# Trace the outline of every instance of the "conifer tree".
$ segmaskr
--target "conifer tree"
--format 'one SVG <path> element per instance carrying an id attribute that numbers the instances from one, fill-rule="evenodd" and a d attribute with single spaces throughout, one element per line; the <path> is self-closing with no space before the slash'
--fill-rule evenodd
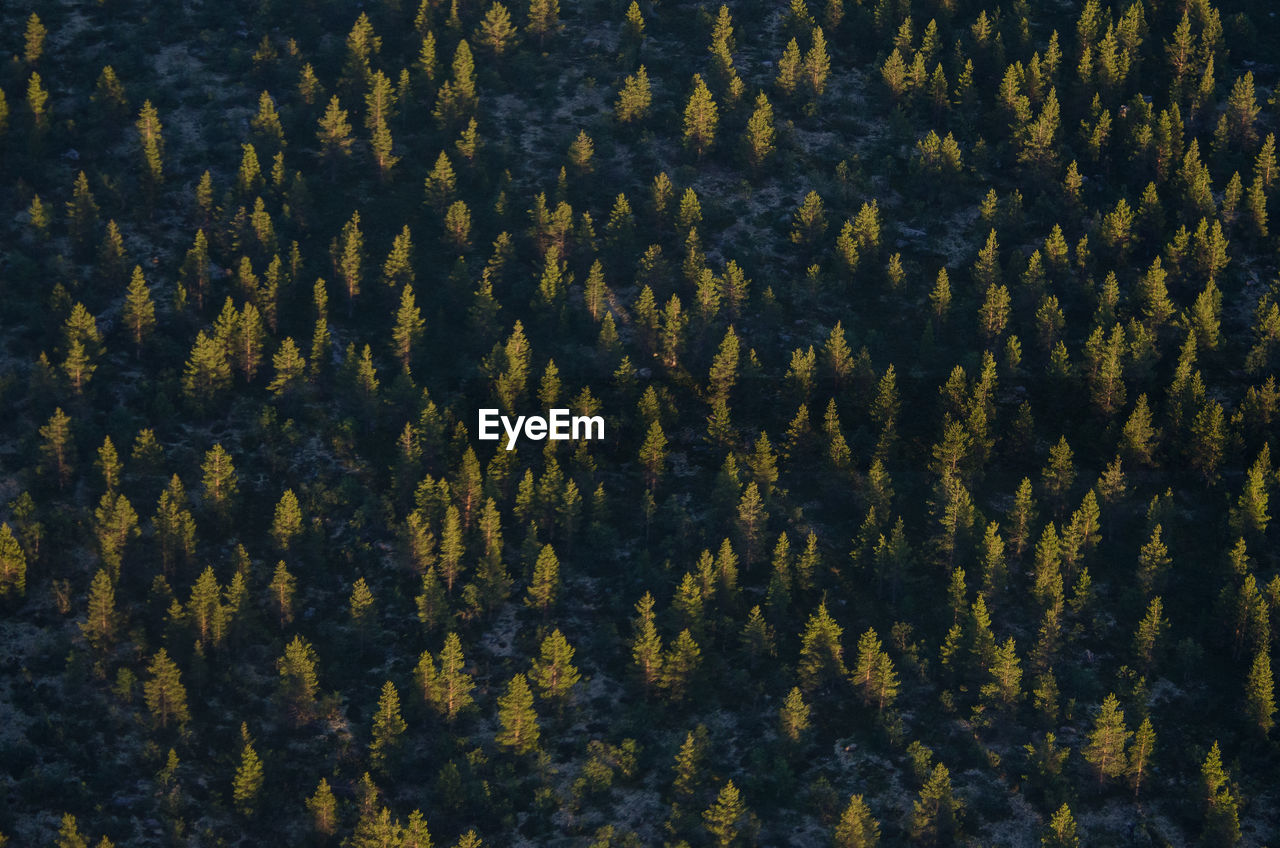
<path id="1" fill-rule="evenodd" d="M 646 68 L 642 63 L 635 73 L 627 76 L 615 102 L 615 114 L 618 120 L 625 124 L 641 121 L 648 116 L 652 100 L 651 90 Z"/>
<path id="2" fill-rule="evenodd" d="M 273 364 L 274 376 L 267 388 L 279 397 L 288 393 L 295 387 L 301 383 L 306 371 L 306 362 L 292 337 L 286 337 L 273 355 Z"/>
<path id="3" fill-rule="evenodd" d="M 275 612 L 281 627 L 293 619 L 293 601 L 297 585 L 296 579 L 288 570 L 283 560 L 279 560 L 276 566 L 269 587 L 271 606 Z"/>
<path id="4" fill-rule="evenodd" d="M 314 717 L 319 687 L 317 672 L 318 657 L 311 644 L 296 634 L 286 647 L 283 655 L 277 662 L 281 698 L 298 724 L 304 724 Z"/>
<path id="5" fill-rule="evenodd" d="M 60 487 L 64 488 L 69 479 L 73 463 L 72 457 L 74 448 L 71 439 L 71 419 L 59 406 L 46 423 L 38 430 L 42 440 L 40 451 L 44 459 L 45 468 L 52 470 L 58 478 Z"/>
<path id="6" fill-rule="evenodd" d="M 1078 848 L 1080 843 L 1074 818 L 1068 805 L 1064 802 L 1051 818 L 1041 843 L 1044 848 Z"/>
<path id="7" fill-rule="evenodd" d="M 798 42 L 793 37 L 786 46 L 783 53 L 778 62 L 778 72 L 775 82 L 784 97 L 789 98 L 794 96 L 800 83 L 802 72 L 802 60 Z"/>
<path id="8" fill-rule="evenodd" d="M 24 34 L 24 48 L 22 56 L 23 62 L 29 66 L 36 66 L 43 55 L 47 31 L 40 18 L 36 13 L 32 12 L 27 19 Z"/>
<path id="9" fill-rule="evenodd" d="M 952 838 L 958 827 L 958 817 L 961 810 L 961 803 L 954 798 L 949 771 L 942 763 L 937 763 L 920 793 L 919 798 L 914 802 L 911 820 L 911 833 L 914 838 L 928 844 L 945 843 Z"/>
<path id="10" fill-rule="evenodd" d="M 713 145 L 719 121 L 719 110 L 700 74 L 695 74 L 693 80 L 693 89 L 684 111 L 684 137 L 686 146 L 692 147 L 699 159 Z"/>
<path id="11" fill-rule="evenodd" d="M 779 728 L 782 735 L 792 743 L 799 743 L 810 727 L 810 707 L 805 703 L 802 693 L 798 687 L 792 687 L 779 712 Z"/>
<path id="12" fill-rule="evenodd" d="M 128 541 L 140 535 L 137 515 L 127 498 L 122 493 L 108 493 L 103 495 L 95 512 L 96 529 L 102 561 L 107 565 L 115 579 L 119 578 L 124 551 Z"/>
<path id="13" fill-rule="evenodd" d="M 558 709 L 562 711 L 569 700 L 574 688 L 581 679 L 581 675 L 573 664 L 574 650 L 558 628 L 541 642 L 539 658 L 534 660 L 531 675 L 540 697 L 557 705 Z"/>
<path id="14" fill-rule="evenodd" d="M 807 691 L 811 691 L 835 678 L 844 676 L 847 672 L 843 660 L 843 649 L 840 643 L 843 630 L 831 617 L 824 602 L 810 617 L 802 635 L 800 655 L 797 671 L 802 687 Z"/>
<path id="15" fill-rule="evenodd" d="M 185 367 L 182 380 L 183 392 L 191 406 L 199 411 L 207 411 L 231 385 L 231 367 L 224 343 L 200 330 Z"/>
<path id="16" fill-rule="evenodd" d="M 166 574 L 178 558 L 188 559 L 193 555 L 195 547 L 195 523 L 188 506 L 188 502 L 184 487 L 178 475 L 173 475 L 166 489 L 160 496 L 152 522 L 160 548 L 162 564 Z"/>
<path id="17" fill-rule="evenodd" d="M 416 303 L 411 285 L 405 285 L 401 293 L 401 300 L 392 334 L 396 354 L 404 369 L 408 370 L 413 349 L 425 329 L 425 322 Z"/>
<path id="18" fill-rule="evenodd" d="M 1246 712 L 1263 736 L 1269 734 L 1274 725 L 1274 717 L 1276 710 L 1273 679 L 1271 669 L 1269 648 L 1264 645 L 1258 649 L 1246 680 Z"/>
<path id="19" fill-rule="evenodd" d="M 1149 716 L 1145 716 L 1136 733 L 1128 751 L 1129 766 L 1126 773 L 1136 795 L 1140 792 L 1142 783 L 1149 769 L 1156 743 L 1156 736 Z"/>
<path id="20" fill-rule="evenodd" d="M 545 618 L 556 603 L 560 588 L 559 562 L 551 545 L 547 544 L 542 547 L 534 567 L 532 580 L 527 590 L 526 605 L 539 611 Z"/>
<path id="21" fill-rule="evenodd" d="M 742 831 L 745 823 L 743 819 L 749 814 L 733 781 L 729 779 L 720 790 L 715 802 L 703 813 L 703 820 L 707 831 L 717 848 L 727 848 L 734 843 Z"/>
<path id="22" fill-rule="evenodd" d="M 247 730 L 247 726 L 242 723 L 241 732 L 243 742 L 240 762 L 233 781 L 233 799 L 238 812 L 247 817 L 252 816 L 255 810 L 255 806 L 260 795 L 264 779 L 262 762 L 257 754 Z"/>
<path id="23" fill-rule="evenodd" d="M 429 664 L 430 657 L 425 652 L 419 665 L 418 680 L 428 701 L 451 722 L 474 702 L 471 694 L 475 685 L 471 677 L 465 670 L 465 661 L 460 640 L 456 633 L 449 633 L 439 655 L 439 670 L 437 674 L 434 664 Z"/>
<path id="24" fill-rule="evenodd" d="M 136 351 L 140 353 L 143 340 L 156 325 L 155 306 L 140 267 L 136 266 L 125 298 L 124 320 L 132 335 Z"/>
<path id="25" fill-rule="evenodd" d="M 830 59 L 827 52 L 825 38 L 821 27 L 814 27 L 812 31 L 812 44 L 803 61 L 803 75 L 806 85 L 815 101 L 824 93 L 830 70 Z"/>
<path id="26" fill-rule="evenodd" d="M 651 425 L 639 455 L 640 461 L 644 465 L 646 483 L 650 491 L 656 487 L 663 474 L 666 457 L 667 440 L 659 422 L 655 420 Z"/>
<path id="27" fill-rule="evenodd" d="M 1228 846 L 1237 844 L 1241 837 L 1237 800 L 1230 786 L 1230 779 L 1222 763 L 1219 745 L 1216 739 L 1201 768 L 1204 796 L 1206 804 L 1204 829 L 1202 839 L 1209 846 Z"/>
<path id="28" fill-rule="evenodd" d="M 401 738 L 408 727 L 400 714 L 400 701 L 397 689 L 391 681 L 386 681 L 382 687 L 377 710 L 374 715 L 370 749 L 370 758 L 375 768 L 384 771 L 388 770 L 389 765 L 401 743 Z"/>
<path id="29" fill-rule="evenodd" d="M 337 824 L 337 801 L 326 778 L 321 778 L 315 792 L 306 801 L 306 805 L 312 816 L 312 828 L 319 836 L 324 837 L 332 836 L 336 832 Z"/>
<path id="30" fill-rule="evenodd" d="M 148 667 L 149 678 L 144 684 L 144 694 L 146 703 L 154 724 L 164 730 L 172 723 L 182 727 L 190 718 L 187 706 L 186 691 L 181 682 L 179 668 L 161 647 L 153 657 Z"/>
<path id="31" fill-rule="evenodd" d="M 501 746 L 510 750 L 519 755 L 526 754 L 537 749 L 540 736 L 540 730 L 531 691 L 525 675 L 517 674 L 509 682 L 506 693 L 498 699 L 498 716 L 501 727 L 494 741 Z"/>
<path id="32" fill-rule="evenodd" d="M 341 108 L 341 104 L 337 95 L 332 95 L 324 115 L 320 120 L 317 139 L 321 147 L 322 156 L 330 162 L 332 167 L 339 159 L 350 155 L 353 140 L 351 134 L 352 128 L 348 118 L 348 111 Z"/>
<path id="33" fill-rule="evenodd" d="M 635 606 L 637 617 L 634 621 L 633 627 L 632 658 L 646 690 L 651 691 L 656 688 L 661 678 L 663 654 L 662 649 L 662 641 L 655 624 L 654 599 L 647 591 Z"/>
<path id="34" fill-rule="evenodd" d="M 119 617 L 116 607 L 113 581 L 107 571 L 98 569 L 89 588 L 86 619 L 79 626 L 82 634 L 92 647 L 100 653 L 105 653 L 114 640 Z M 8 525 L 1 525 L 0 530 L 0 568 L 5 560 L 4 549 L 6 545 L 4 536 L 8 531 Z"/>
<path id="35" fill-rule="evenodd" d="M 80 171 L 77 175 L 73 188 L 72 199 L 66 203 L 66 208 L 70 233 L 74 244 L 83 248 L 93 236 L 98 223 L 99 207 L 89 186 L 87 177 L 84 171 Z"/>
<path id="36" fill-rule="evenodd" d="M 292 543 L 302 533 L 302 516 L 297 497 L 292 489 L 286 489 L 276 506 L 272 526 L 271 534 L 278 548 L 283 551 L 287 551 Z"/>
<path id="37" fill-rule="evenodd" d="M 559 19 L 559 0 L 529 0 L 528 19 L 526 29 L 536 37 L 540 48 L 545 46 L 545 42 L 548 37 L 558 32 L 561 26 Z"/>
<path id="38" fill-rule="evenodd" d="M 1132 733 L 1126 729 L 1124 712 L 1114 694 L 1109 694 L 1104 700 L 1091 731 L 1088 744 L 1083 751 L 1084 757 L 1097 771 L 1100 780 L 1116 777 L 1125 774 L 1128 764 L 1125 752 L 1126 745 Z"/>
<path id="39" fill-rule="evenodd" d="M 348 602 L 349 613 L 352 620 L 362 630 L 370 627 L 374 620 L 376 610 L 374 597 L 365 579 L 361 576 L 353 583 Z"/>
<path id="40" fill-rule="evenodd" d="M 849 802 L 841 816 L 834 831 L 834 843 L 837 848 L 875 848 L 879 845 L 880 833 L 879 824 L 873 817 L 869 807 L 860 794 L 851 795 Z"/>
<path id="41" fill-rule="evenodd" d="M 56 848 L 89 848 L 88 840 L 83 836 L 79 830 L 76 817 L 64 812 L 57 837 Z"/>
<path id="42" fill-rule="evenodd" d="M 33 123 L 32 139 L 34 144 L 45 134 L 49 124 L 48 104 L 49 95 L 41 77 L 38 73 L 34 72 L 29 76 L 26 96 L 28 108 L 32 115 Z"/>
<path id="43" fill-rule="evenodd" d="M 441 151 L 432 170 L 427 176 L 424 184 L 428 202 L 438 209 L 443 209 L 452 198 L 456 189 L 456 174 L 446 153 Z"/>
<path id="44" fill-rule="evenodd" d="M 486 13 L 476 33 L 476 42 L 496 57 L 501 57 L 510 49 L 517 35 L 517 30 L 512 21 L 509 11 L 502 3 L 494 2 Z"/>
<path id="45" fill-rule="evenodd" d="M 213 511 L 225 517 L 230 511 L 237 498 L 239 486 L 239 478 L 230 454 L 217 442 L 205 455 L 201 468 L 203 476 L 203 495 L 206 502 Z"/>

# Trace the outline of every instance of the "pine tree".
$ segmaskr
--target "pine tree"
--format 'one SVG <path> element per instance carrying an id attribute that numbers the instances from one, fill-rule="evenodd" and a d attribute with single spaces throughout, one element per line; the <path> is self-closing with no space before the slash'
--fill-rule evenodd
<path id="1" fill-rule="evenodd" d="M 534 567 L 533 577 L 527 591 L 526 605 L 541 612 L 545 618 L 556 603 L 560 587 L 559 562 L 551 545 L 547 544 L 542 547 Z"/>
<path id="2" fill-rule="evenodd" d="M 279 560 L 276 566 L 271 581 L 268 587 L 272 607 L 276 614 L 281 628 L 293 619 L 293 601 L 297 586 L 296 578 L 289 572 L 283 560 Z"/>
<path id="3" fill-rule="evenodd" d="M 1230 513 L 1230 521 L 1233 532 L 1255 538 L 1262 538 L 1270 522 L 1269 505 L 1268 479 L 1272 473 L 1269 446 L 1265 446 L 1247 473 L 1243 489 Z"/>
<path id="4" fill-rule="evenodd" d="M 0 523 L 0 602 L 12 596 L 21 598 L 25 595 L 27 564 L 26 554 L 7 523 Z"/>
<path id="5" fill-rule="evenodd" d="M 477 42 L 496 57 L 501 57 L 510 49 L 517 35 L 517 30 L 512 21 L 509 11 L 502 3 L 494 2 L 490 7 L 478 28 L 476 35 Z"/>
<path id="6" fill-rule="evenodd" d="M 841 816 L 834 833 L 834 843 L 837 848 L 875 848 L 879 845 L 880 833 L 879 823 L 873 818 L 869 807 L 860 794 L 850 795 L 849 802 Z"/>
<path id="7" fill-rule="evenodd" d="M 331 249 L 336 273 L 343 283 L 348 295 L 348 309 L 349 313 L 356 296 L 360 293 L 363 274 L 364 252 L 364 238 L 361 229 L 361 220 L 359 211 L 354 211 L 351 217 L 343 227 L 340 237 L 336 239 Z"/>
<path id="8" fill-rule="evenodd" d="M 154 724 L 164 730 L 171 722 L 183 727 L 189 719 L 185 688 L 182 684 L 178 667 L 168 655 L 164 648 L 160 648 L 153 657 L 148 667 L 149 678 L 144 684 L 144 696 Z"/>
<path id="9" fill-rule="evenodd" d="M 1160 635 L 1168 627 L 1168 622 L 1162 617 L 1163 611 L 1163 602 L 1161 597 L 1157 596 L 1151 600 L 1146 614 L 1140 623 L 1134 639 L 1134 646 L 1138 659 L 1138 665 L 1144 671 L 1149 671 L 1153 665 Z"/>
<path id="10" fill-rule="evenodd" d="M 1222 764 L 1219 745 L 1216 739 L 1202 766 L 1201 772 L 1206 805 L 1205 824 L 1202 838 L 1205 844 L 1213 846 L 1235 846 L 1241 839 L 1237 800 L 1230 786 L 1230 778 Z"/>
<path id="11" fill-rule="evenodd" d="M 233 797 L 237 810 L 246 817 L 252 816 L 264 782 L 262 762 L 257 754 L 247 730 L 247 726 L 242 723 L 241 732 L 243 742 L 240 763 L 233 780 Z"/>
<path id="12" fill-rule="evenodd" d="M 82 835 L 78 828 L 76 817 L 70 814 L 64 813 L 61 822 L 57 838 L 56 848 L 89 848 L 88 840 Z"/>
<path id="13" fill-rule="evenodd" d="M 798 43 L 793 37 L 786 46 L 783 53 L 778 62 L 778 72 L 775 82 L 784 97 L 789 98 L 794 96 L 800 83 L 802 72 L 802 60 Z"/>
<path id="14" fill-rule="evenodd" d="M 174 475 L 165 491 L 161 494 L 152 522 L 160 548 L 162 564 L 166 573 L 179 557 L 189 561 L 195 550 L 195 523 L 190 511 L 186 494 L 180 478 Z"/>
<path id="15" fill-rule="evenodd" d="M 32 12 L 27 19 L 24 34 L 24 48 L 22 56 L 23 62 L 30 66 L 36 66 L 44 52 L 45 40 L 47 31 L 36 12 Z"/>
<path id="16" fill-rule="evenodd" d="M 713 145 L 719 120 L 718 108 L 701 76 L 696 73 L 693 78 L 693 89 L 684 111 L 684 137 L 686 146 L 692 147 L 699 159 Z"/>
<path id="17" fill-rule="evenodd" d="M 787 696 L 779 712 L 779 728 L 782 735 L 792 743 L 799 743 L 810 727 L 810 706 L 804 702 L 802 691 L 797 687 L 793 687 Z"/>
<path id="18" fill-rule="evenodd" d="M 277 662 L 280 696 L 298 724 L 304 724 L 314 718 L 319 686 L 317 673 L 318 659 L 317 654 L 309 642 L 296 635 L 286 647 L 284 654 Z"/>
<path id="19" fill-rule="evenodd" d="M 995 648 L 991 666 L 988 670 L 992 681 L 983 686 L 981 691 L 984 698 L 994 703 L 1007 707 L 1016 705 L 1023 695 L 1020 686 L 1022 674 L 1020 663 L 1013 638 L 1011 637 L 1002 645 Z"/>
<path id="20" fill-rule="evenodd" d="M 370 148 L 381 180 L 386 181 L 391 170 L 401 159 L 393 153 L 394 143 L 389 124 L 383 119 L 375 125 L 371 131 Z"/>
<path id="21" fill-rule="evenodd" d="M 645 66 L 641 65 L 635 73 L 626 77 L 615 103 L 615 115 L 620 122 L 627 124 L 644 120 L 649 114 L 652 98 L 649 80 Z"/>
<path id="22" fill-rule="evenodd" d="M 806 84 L 815 102 L 824 93 L 828 76 L 830 72 L 830 59 L 826 49 L 826 41 L 821 27 L 815 27 L 812 32 L 812 43 L 810 49 L 805 55 L 803 62 L 803 76 Z"/>
<path id="23" fill-rule="evenodd" d="M 72 455 L 74 448 L 71 439 L 71 418 L 58 406 L 48 421 L 39 430 L 41 441 L 40 452 L 44 459 L 44 467 L 51 470 L 57 475 L 60 488 L 64 488 L 70 477 L 72 466 Z"/>
<path id="24" fill-rule="evenodd" d="M 961 804 L 953 795 L 949 770 L 941 763 L 937 763 L 920 793 L 919 799 L 914 802 L 911 820 L 912 837 L 927 844 L 948 843 L 957 828 Z"/>
<path id="25" fill-rule="evenodd" d="M 651 691 L 656 688 L 661 678 L 663 654 L 662 649 L 662 641 L 655 624 L 654 599 L 647 591 L 635 606 L 638 615 L 633 627 L 632 658 L 646 690 Z"/>
<path id="26" fill-rule="evenodd" d="M 129 540 L 140 535 L 137 515 L 127 498 L 122 494 L 109 492 L 103 495 L 95 512 L 96 531 L 102 560 L 111 571 L 114 578 L 118 580 L 125 547 Z"/>
<path id="27" fill-rule="evenodd" d="M 425 322 L 415 300 L 412 286 L 406 284 L 401 293 L 401 301 L 392 335 L 395 352 L 404 369 L 408 370 L 413 349 L 425 329 Z"/>
<path id="28" fill-rule="evenodd" d="M 729 779 L 721 789 L 715 801 L 703 814 L 703 820 L 708 834 L 718 848 L 727 848 L 734 843 L 740 834 L 745 824 L 742 820 L 749 814 L 733 781 Z"/>
<path id="29" fill-rule="evenodd" d="M 1124 713 L 1114 694 L 1109 694 L 1104 700 L 1089 737 L 1089 742 L 1083 751 L 1085 759 L 1096 768 L 1100 780 L 1117 777 L 1124 774 L 1128 765 L 1124 750 L 1132 733 L 1126 729 Z"/>
<path id="30" fill-rule="evenodd" d="M 130 330 L 136 349 L 139 354 L 144 337 L 149 334 L 156 324 L 155 307 L 140 267 L 136 266 L 126 295 L 123 317 L 125 324 Z"/>
<path id="31" fill-rule="evenodd" d="M 810 191 L 793 214 L 792 228 L 790 237 L 792 242 L 798 244 L 813 245 L 822 237 L 826 227 L 826 222 L 822 199 L 816 191 Z"/>
<path id="32" fill-rule="evenodd" d="M 306 362 L 292 337 L 286 337 L 273 356 L 274 377 L 266 388 L 278 396 L 284 396 L 301 383 L 306 371 Z"/>
<path id="33" fill-rule="evenodd" d="M 559 0 L 529 0 L 528 21 L 525 28 L 536 37 L 540 48 L 544 47 L 546 39 L 560 30 L 561 26 L 559 19 Z"/>
<path id="34" fill-rule="evenodd" d="M 639 455 L 640 461 L 644 467 L 646 484 L 651 492 L 656 487 L 663 474 L 666 457 L 667 440 L 659 422 L 655 420 L 651 425 Z"/>
<path id="35" fill-rule="evenodd" d="M 1078 848 L 1080 843 L 1074 818 L 1068 805 L 1064 802 L 1053 815 L 1049 823 L 1041 843 L 1044 848 Z"/>
<path id="36" fill-rule="evenodd" d="M 374 715 L 370 749 L 370 758 L 375 768 L 384 771 L 388 769 L 390 760 L 394 757 L 407 726 L 400 712 L 400 701 L 397 689 L 391 681 L 386 681 L 382 688 L 377 710 Z"/>
<path id="37" fill-rule="evenodd" d="M 86 619 L 80 625 L 80 631 L 92 647 L 100 653 L 105 653 L 114 640 L 118 619 L 116 607 L 113 581 L 107 571 L 99 568 L 89 588 Z M 0 530 L 0 563 L 3 563 L 5 545 L 4 534 L 8 529 L 6 524 Z"/>
<path id="38" fill-rule="evenodd" d="M 73 188 L 72 199 L 66 203 L 66 208 L 70 234 L 74 243 L 81 248 L 88 244 L 93 237 L 98 223 L 99 207 L 89 186 L 85 171 L 80 171 L 77 175 Z"/>
<path id="39" fill-rule="evenodd" d="M 465 661 L 460 640 L 456 633 L 449 633 L 445 640 L 443 648 L 439 655 L 440 666 L 438 675 L 434 675 L 428 691 L 425 679 L 420 678 L 429 701 L 450 721 L 454 720 L 460 713 L 474 703 L 471 694 L 475 684 L 470 676 L 465 670 Z"/>
<path id="40" fill-rule="evenodd" d="M 1264 736 L 1269 734 L 1274 725 L 1274 717 L 1276 710 L 1273 679 L 1271 669 L 1269 648 L 1264 645 L 1258 649 L 1246 681 L 1246 713 Z"/>
<path id="41" fill-rule="evenodd" d="M 359 628 L 366 629 L 372 625 L 376 612 L 375 599 L 365 579 L 360 576 L 353 584 L 349 597 L 348 606 L 351 619 Z"/>
<path id="42" fill-rule="evenodd" d="M 77 395 L 81 394 L 96 370 L 97 365 L 93 363 L 83 343 L 77 339 L 70 343 L 67 356 L 62 367 L 71 386 Z"/>
<path id="43" fill-rule="evenodd" d="M 276 506 L 272 525 L 271 534 L 278 548 L 283 551 L 287 551 L 293 542 L 302 532 L 302 516 L 297 497 L 292 489 L 286 489 Z"/>
<path id="44" fill-rule="evenodd" d="M 231 366 L 224 343 L 200 330 L 185 366 L 182 381 L 184 395 L 197 411 L 207 411 L 231 385 Z"/>
<path id="45" fill-rule="evenodd" d="M 239 486 L 239 478 L 230 454 L 217 442 L 206 454 L 201 467 L 203 475 L 203 494 L 205 501 L 213 511 L 222 516 L 227 516 L 236 500 Z"/>
<path id="46" fill-rule="evenodd" d="M 534 709 L 533 697 L 524 674 L 517 674 L 509 682 L 506 693 L 498 699 L 498 716 L 501 728 L 495 739 L 499 745 L 510 750 L 519 755 L 526 754 L 537 749 L 540 736 L 537 714 Z"/>
<path id="47" fill-rule="evenodd" d="M 539 694 L 543 699 L 554 703 L 561 712 L 569 700 L 573 689 L 581 679 L 581 675 L 573 664 L 574 650 L 558 628 L 542 641 L 539 658 L 534 660 L 531 675 Z"/>
<path id="48" fill-rule="evenodd" d="M 47 106 L 49 95 L 43 84 L 41 76 L 33 71 L 28 80 L 26 100 L 33 119 L 33 143 L 37 141 L 45 132 L 48 128 L 49 118 Z"/>
<path id="49" fill-rule="evenodd" d="M 438 209 L 444 209 L 452 198 L 456 189 L 456 175 L 448 156 L 445 152 L 441 151 L 432 170 L 425 179 L 424 186 L 429 203 Z"/>
<path id="50" fill-rule="evenodd" d="M 312 829 L 322 837 L 332 836 L 336 832 L 337 824 L 337 804 L 336 799 L 327 780 L 322 777 L 316 790 L 306 801 L 306 805 L 312 816 Z"/>
<path id="51" fill-rule="evenodd" d="M 843 649 L 840 643 L 843 631 L 827 611 L 825 603 L 821 603 L 816 612 L 810 616 L 803 634 L 797 673 L 805 691 L 811 691 L 835 678 L 842 677 L 847 673 L 843 659 Z"/>
<path id="52" fill-rule="evenodd" d="M 321 147 L 322 156 L 333 165 L 339 159 L 350 155 L 353 140 L 351 134 L 352 129 L 347 110 L 342 109 L 338 96 L 332 95 L 324 116 L 320 119 L 317 139 Z"/>
<path id="53" fill-rule="evenodd" d="M 1144 718 L 1135 734 L 1128 752 L 1129 765 L 1126 773 L 1136 795 L 1140 792 L 1142 782 L 1150 768 L 1151 759 L 1155 750 L 1156 738 L 1149 716 Z"/>

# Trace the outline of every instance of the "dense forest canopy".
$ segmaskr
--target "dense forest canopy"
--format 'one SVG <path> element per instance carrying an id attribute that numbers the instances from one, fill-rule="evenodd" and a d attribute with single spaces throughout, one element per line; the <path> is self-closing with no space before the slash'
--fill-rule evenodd
<path id="1" fill-rule="evenodd" d="M 1259 0 L 793 0 L 781 3 L 668 0 L 183 1 L 14 0 L 0 14 L 0 587 L 0 831 L 12 846 L 194 845 L 475 846 L 1263 845 L 1280 841 L 1274 674 L 1280 567 L 1268 498 L 1279 486 L 1280 334 L 1277 11 Z M 494 442 L 476 437 L 480 408 L 515 417 L 560 408 L 605 419 L 603 440 Z"/>

